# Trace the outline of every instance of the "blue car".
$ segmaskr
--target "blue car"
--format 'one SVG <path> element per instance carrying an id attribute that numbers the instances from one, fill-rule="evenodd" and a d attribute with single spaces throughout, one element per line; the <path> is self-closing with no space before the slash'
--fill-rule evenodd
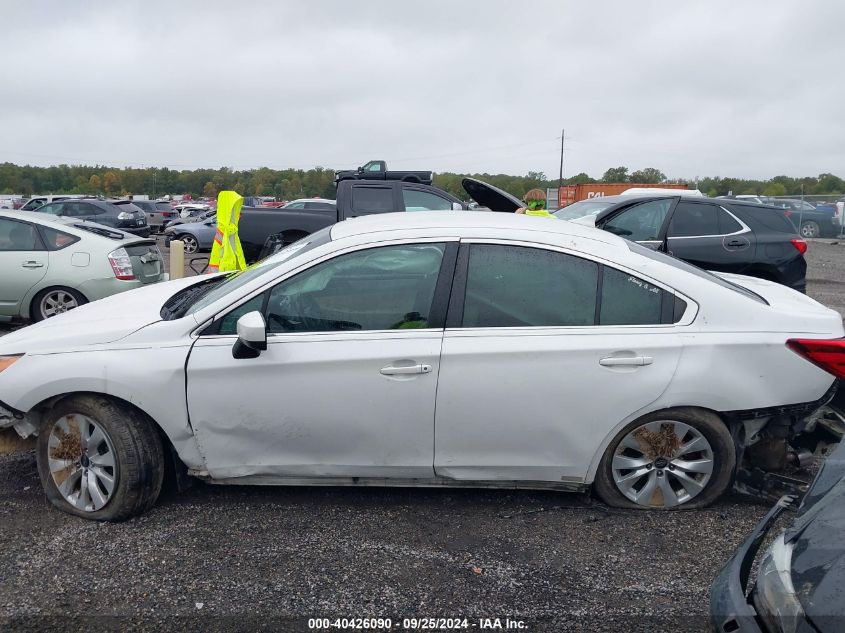
<path id="1" fill-rule="evenodd" d="M 167 227 L 164 232 L 165 238 L 165 246 L 169 247 L 171 240 L 181 240 L 184 244 L 184 252 L 187 254 L 194 254 L 202 250 L 211 250 L 216 230 L 216 218 L 211 218 L 200 221 L 192 222 L 188 222 Z"/>

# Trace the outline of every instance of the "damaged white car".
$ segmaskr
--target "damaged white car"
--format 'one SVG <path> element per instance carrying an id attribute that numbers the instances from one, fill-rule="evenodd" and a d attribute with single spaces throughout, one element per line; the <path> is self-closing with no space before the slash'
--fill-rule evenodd
<path id="1" fill-rule="evenodd" d="M 48 498 L 62 510 L 92 519 L 119 520 L 144 512 L 156 501 L 168 461 L 174 471 L 220 484 L 467 486 L 593 490 L 609 505 L 639 508 L 701 507 L 728 490 L 738 472 L 756 473 L 761 462 L 782 462 L 800 449 L 807 416 L 832 398 L 845 358 L 841 315 L 784 286 L 750 277 L 716 276 L 603 231 L 565 222 L 507 214 L 427 212 L 371 216 L 343 222 L 309 236 L 241 274 L 204 276 L 158 284 L 93 303 L 0 338 L 0 425 L 38 436 L 38 470 Z"/>

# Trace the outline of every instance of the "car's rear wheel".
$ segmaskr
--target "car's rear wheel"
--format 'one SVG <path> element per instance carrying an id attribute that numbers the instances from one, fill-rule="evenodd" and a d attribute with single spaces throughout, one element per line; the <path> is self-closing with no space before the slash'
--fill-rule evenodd
<path id="1" fill-rule="evenodd" d="M 38 472 L 48 499 L 54 506 L 67 513 L 96 520 L 120 521 L 142 513 L 153 505 L 161 489 L 164 469 L 164 457 L 162 443 L 152 423 L 137 412 L 103 396 L 85 395 L 66 399 L 58 403 L 45 418 L 38 437 L 37 452 Z"/>
<path id="2" fill-rule="evenodd" d="M 633 422 L 620 431 L 610 444 L 599 466 L 595 482 L 595 491 L 607 504 L 618 507 L 654 509 L 700 508 L 710 504 L 727 490 L 732 480 L 735 464 L 735 449 L 730 433 L 720 418 L 713 413 L 697 409 L 677 408 L 650 414 Z"/>
<path id="3" fill-rule="evenodd" d="M 802 237 L 807 238 L 812 238 L 819 237 L 821 231 L 820 226 L 817 222 L 813 221 L 805 221 L 801 226 L 801 233 Z"/>
<path id="4" fill-rule="evenodd" d="M 40 321 L 63 313 L 87 303 L 87 299 L 79 292 L 69 288 L 57 287 L 43 290 L 36 295 L 31 304 L 31 315 L 34 321 Z"/>
<path id="5" fill-rule="evenodd" d="M 183 234 L 176 238 L 177 239 L 182 241 L 184 245 L 184 252 L 187 254 L 192 254 L 196 253 L 199 249 L 198 242 L 196 238 L 187 234 Z"/>

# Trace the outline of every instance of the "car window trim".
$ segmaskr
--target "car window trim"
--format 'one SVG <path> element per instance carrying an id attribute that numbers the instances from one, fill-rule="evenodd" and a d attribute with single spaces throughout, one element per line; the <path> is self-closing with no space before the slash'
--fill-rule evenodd
<path id="1" fill-rule="evenodd" d="M 662 282 L 620 263 L 579 251 L 551 244 L 521 240 L 510 240 L 498 238 L 461 238 L 445 327 L 446 331 L 454 333 L 489 333 L 493 331 L 516 332 L 534 332 L 550 330 L 577 330 L 600 329 L 605 332 L 609 328 L 636 328 L 640 329 L 659 328 L 663 329 L 689 326 L 693 322 L 698 310 L 698 303 L 682 292 Z M 617 271 L 634 276 L 661 289 L 661 322 L 653 324 L 611 325 L 600 325 L 597 317 L 594 324 L 574 326 L 506 326 L 484 327 L 463 327 L 462 322 L 466 291 L 470 246 L 474 244 L 517 246 L 542 249 L 581 258 L 596 263 L 599 267 L 599 280 L 603 275 L 603 267 L 607 266 Z M 665 304 L 674 305 L 675 299 L 681 299 L 687 306 L 681 318 L 675 321 L 670 317 L 666 323 L 668 308 Z M 601 298 L 601 285 L 597 285 L 596 310 L 600 312 Z"/>
<path id="2" fill-rule="evenodd" d="M 726 237 L 740 235 L 751 232 L 751 229 L 739 218 L 721 205 L 713 205 L 724 211 L 740 224 L 741 230 L 729 233 L 706 235 L 682 236 L 667 236 L 667 240 L 697 239 L 706 238 Z M 647 243 L 644 241 L 638 242 L 642 244 Z M 707 204 L 705 203 L 697 203 L 700 204 Z"/>
<path id="3" fill-rule="evenodd" d="M 230 340 L 237 334 L 216 334 L 220 321 L 230 312 L 262 293 L 312 267 L 340 256 L 357 251 L 372 248 L 418 244 L 445 243 L 446 247 L 444 253 L 432 303 L 432 312 L 437 308 L 443 311 L 447 309 L 458 248 L 459 238 L 455 236 L 449 237 L 422 237 L 381 240 L 354 245 L 326 254 L 305 262 L 280 276 L 268 280 L 259 287 L 217 311 L 211 318 L 204 318 L 197 327 L 193 329 L 191 336 L 205 338 L 218 337 Z M 272 337 L 299 337 L 337 335 L 348 337 L 356 335 L 377 333 L 395 335 L 401 332 L 403 336 L 416 332 L 443 332 L 444 326 L 439 327 L 419 328 L 412 329 L 360 330 L 313 332 L 293 332 L 267 333 L 268 340 Z M 452 275 L 443 281 L 444 264 L 447 271 L 451 269 Z M 445 317 L 441 316 L 440 322 L 445 324 Z"/>

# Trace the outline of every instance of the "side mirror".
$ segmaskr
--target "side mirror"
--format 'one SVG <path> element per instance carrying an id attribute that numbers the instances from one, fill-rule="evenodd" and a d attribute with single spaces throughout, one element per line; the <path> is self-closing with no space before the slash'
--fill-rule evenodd
<path id="1" fill-rule="evenodd" d="M 238 320 L 236 326 L 238 338 L 233 347 L 232 352 L 233 358 L 239 359 L 250 358 L 255 358 L 259 356 L 261 351 L 267 350 L 266 333 L 266 325 L 263 317 L 261 313 L 257 311 L 253 311 L 241 316 Z"/>

